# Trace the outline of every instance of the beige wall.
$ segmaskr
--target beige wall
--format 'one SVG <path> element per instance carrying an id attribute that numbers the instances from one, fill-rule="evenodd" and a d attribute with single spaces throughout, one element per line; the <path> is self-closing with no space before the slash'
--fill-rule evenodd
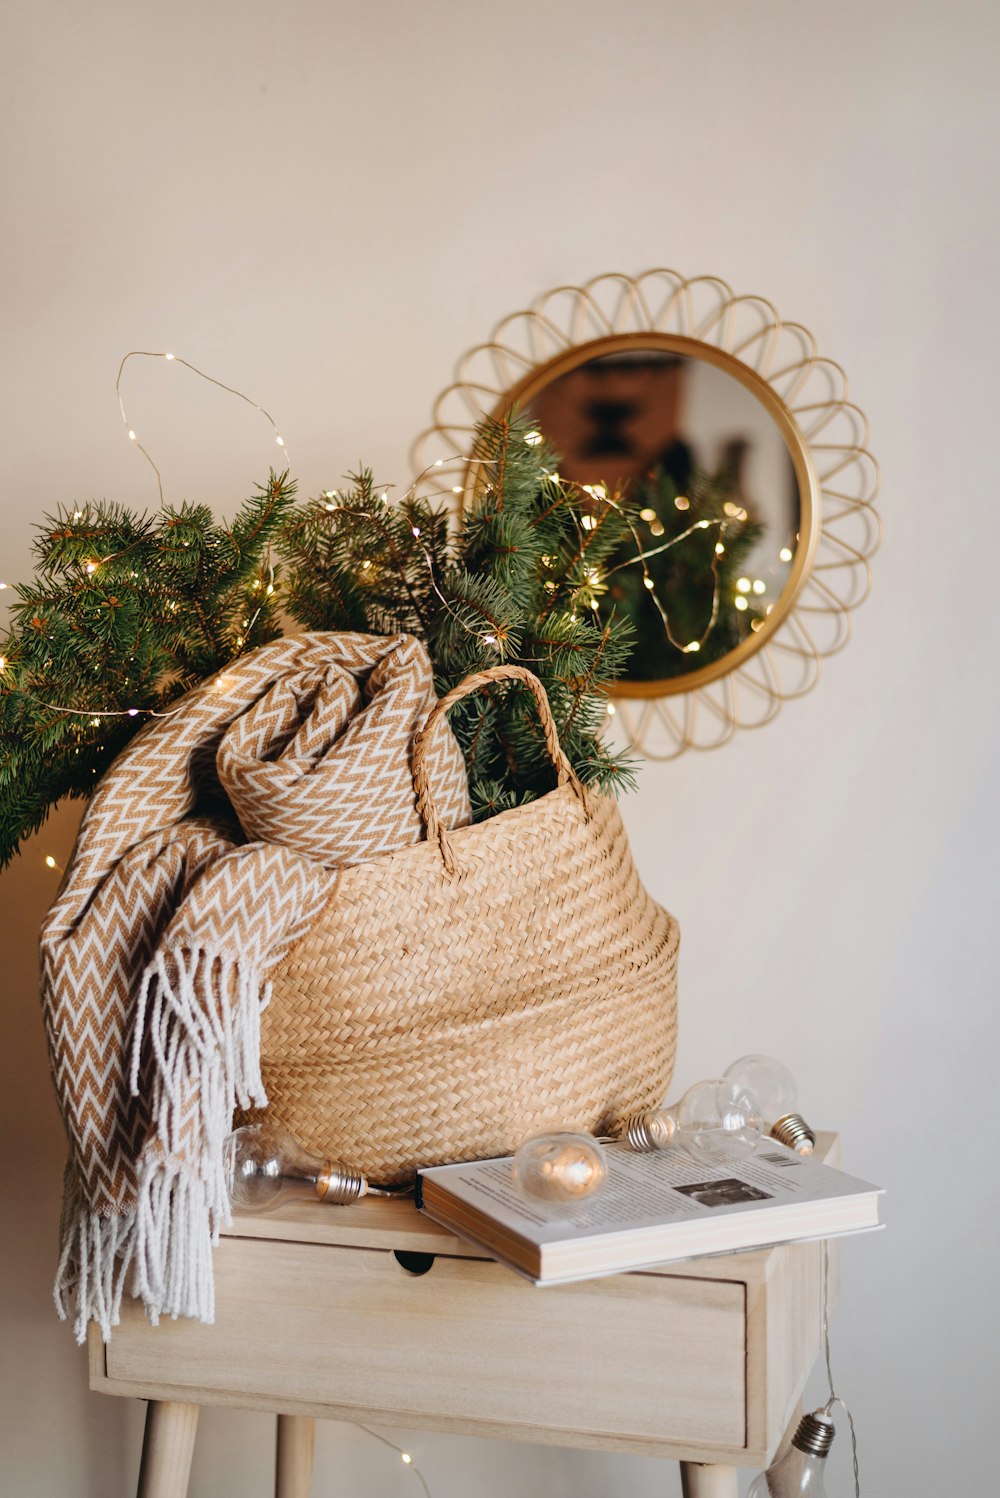
<path id="1" fill-rule="evenodd" d="M 835 1326 L 835 1369 L 859 1419 L 866 1491 L 893 1495 L 991 1491 L 995 1441 L 986 1414 L 995 1333 L 996 779 L 995 602 L 998 547 L 993 349 L 997 10 L 975 1 L 620 0 L 616 3 L 233 3 L 8 0 L 5 13 L 2 287 L 0 578 L 27 574 L 31 528 L 44 506 L 103 495 L 153 503 L 150 475 L 122 435 L 111 386 L 119 357 L 129 347 L 172 348 L 251 393 L 278 416 L 305 492 L 330 484 L 361 456 L 388 480 L 406 477 L 406 452 L 459 353 L 544 288 L 607 270 L 669 264 L 769 296 L 847 367 L 885 469 L 886 543 L 852 644 L 809 699 L 722 751 L 648 769 L 626 811 L 644 878 L 683 922 L 681 1086 L 752 1048 L 783 1054 L 798 1074 L 810 1117 L 844 1132 L 846 1161 L 889 1187 L 888 1232 L 846 1246 L 844 1301 Z M 67 851 L 73 816 L 59 815 L 2 879 L 4 1309 L 0 1489 L 23 1498 L 118 1498 L 134 1480 L 140 1412 L 86 1394 L 82 1361 L 49 1306 L 62 1145 L 35 1005 L 34 931 L 55 882 L 42 857 Z M 254 415 L 158 364 L 134 374 L 129 416 L 161 460 L 169 494 L 226 503 L 262 475 L 273 451 Z M 410 1438 L 438 1498 L 468 1494 L 662 1495 L 675 1480 L 653 1463 L 415 1435 Z M 266 1493 L 270 1437 L 263 1420 L 217 1411 L 205 1417 L 192 1492 L 217 1498 Z M 329 1427 L 321 1434 L 319 1491 L 414 1496 L 391 1457 L 362 1435 Z M 837 1491 L 848 1492 L 847 1440 L 835 1452 Z"/>

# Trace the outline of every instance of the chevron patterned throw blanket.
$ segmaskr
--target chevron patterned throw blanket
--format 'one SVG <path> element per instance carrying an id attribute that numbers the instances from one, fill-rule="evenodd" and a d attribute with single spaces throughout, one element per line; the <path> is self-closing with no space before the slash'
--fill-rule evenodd
<path id="1" fill-rule="evenodd" d="M 70 1145 L 55 1296 L 61 1316 L 73 1302 L 78 1340 L 94 1318 L 108 1339 L 125 1289 L 141 1297 L 149 1313 L 213 1318 L 212 1245 L 229 1216 L 221 1149 L 236 1105 L 266 1104 L 259 1066 L 259 1015 L 269 996 L 267 975 L 334 893 L 337 868 L 377 858 L 423 838 L 410 772 L 410 743 L 435 702 L 430 662 L 422 645 L 410 636 L 305 634 L 264 646 L 196 689 L 137 736 L 108 771 L 88 806 L 70 868 L 42 931 L 42 995 L 51 1063 Z M 452 826 L 470 820 L 463 756 L 448 732 L 436 735 L 431 771 L 434 796 Z"/>

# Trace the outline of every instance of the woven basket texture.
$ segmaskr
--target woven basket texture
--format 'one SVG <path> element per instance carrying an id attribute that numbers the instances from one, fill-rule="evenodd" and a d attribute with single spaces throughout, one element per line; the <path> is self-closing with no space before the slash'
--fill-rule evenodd
<path id="1" fill-rule="evenodd" d="M 273 996 L 261 1019 L 262 1072 L 271 1110 L 308 1148 L 364 1171 L 374 1183 L 406 1182 L 418 1166 L 510 1153 L 531 1133 L 553 1127 L 611 1133 L 630 1115 L 664 1101 L 675 1058 L 678 927 L 640 884 L 616 803 L 580 787 L 559 750 L 541 685 L 519 668 L 502 667 L 469 679 L 438 705 L 414 748 L 414 774 L 429 839 L 385 857 L 341 870 L 332 896 L 312 927 L 272 974 Z M 419 768 L 423 745 L 440 716 L 461 694 L 512 675 L 534 690 L 561 783 L 545 797 L 474 826 L 443 833 L 429 807 Z"/>

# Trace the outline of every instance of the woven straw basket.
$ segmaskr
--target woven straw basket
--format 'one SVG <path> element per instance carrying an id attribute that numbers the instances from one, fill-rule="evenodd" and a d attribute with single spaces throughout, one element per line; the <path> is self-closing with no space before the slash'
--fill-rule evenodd
<path id="1" fill-rule="evenodd" d="M 413 776 L 427 841 L 340 872 L 334 893 L 310 930 L 272 974 L 273 999 L 262 1015 L 262 1071 L 271 1111 L 306 1145 L 387 1185 L 409 1179 L 417 1166 L 510 1153 L 531 1133 L 550 1126 L 609 1133 L 628 1116 L 664 1100 L 675 1054 L 678 927 L 640 885 L 617 808 L 612 799 L 583 790 L 561 748 L 542 684 L 522 667 L 499 667 L 469 677 L 437 704 L 414 743 Z M 534 802 L 450 833 L 440 827 L 423 770 L 426 745 L 451 704 L 484 686 L 513 678 L 532 689 L 558 779 L 557 789 Z"/>

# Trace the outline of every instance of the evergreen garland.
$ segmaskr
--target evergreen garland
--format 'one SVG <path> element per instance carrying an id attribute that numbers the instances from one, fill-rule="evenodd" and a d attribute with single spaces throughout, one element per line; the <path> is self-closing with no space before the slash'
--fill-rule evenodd
<path id="1" fill-rule="evenodd" d="M 446 506 L 412 494 L 393 502 L 367 469 L 352 476 L 349 489 L 297 506 L 288 474 L 274 474 L 228 525 L 218 524 L 206 506 L 166 507 L 152 517 L 106 501 L 58 512 L 39 529 L 35 580 L 17 588 L 10 630 L 0 646 L 0 867 L 60 798 L 88 796 L 114 758 L 151 714 L 166 712 L 183 693 L 239 656 L 280 634 L 279 608 L 307 629 L 416 634 L 428 646 L 440 695 L 471 673 L 502 662 L 526 665 L 546 686 L 564 750 L 583 780 L 609 790 L 631 784 L 631 767 L 599 739 L 607 708 L 602 690 L 622 669 L 633 639 L 627 620 L 599 617 L 599 569 L 629 533 L 624 509 L 607 507 L 593 517 L 579 492 L 555 475 L 555 458 L 522 418 L 483 422 L 476 439 L 476 497 L 453 531 Z M 518 683 L 503 683 L 456 706 L 450 720 L 466 756 L 475 815 L 481 819 L 533 799 L 555 783 L 533 701 Z"/>
<path id="2" fill-rule="evenodd" d="M 268 551 L 295 499 L 287 474 L 271 474 L 267 485 L 243 504 L 230 526 L 217 524 L 206 506 L 165 507 L 152 518 L 103 501 L 48 516 L 35 544 L 36 580 L 17 588 L 11 627 L 0 649 L 0 867 L 10 860 L 22 840 L 42 824 L 49 808 L 62 798 L 88 796 L 103 773 L 151 712 L 164 712 L 175 699 L 239 655 L 280 634 Z"/>

